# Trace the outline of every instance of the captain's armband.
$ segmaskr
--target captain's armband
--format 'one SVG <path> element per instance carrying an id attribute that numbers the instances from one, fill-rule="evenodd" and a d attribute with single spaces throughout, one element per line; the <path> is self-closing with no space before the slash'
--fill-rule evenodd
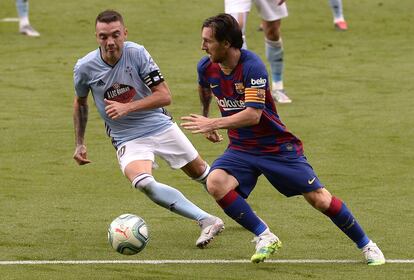
<path id="1" fill-rule="evenodd" d="M 151 88 L 152 87 L 157 85 L 164 81 L 164 80 L 163 76 L 159 70 L 156 70 L 150 73 L 145 77 L 144 78 L 144 82 L 147 86 Z"/>
<path id="2" fill-rule="evenodd" d="M 252 102 L 265 104 L 265 91 L 264 89 L 256 88 L 246 88 L 245 91 L 245 102 Z"/>

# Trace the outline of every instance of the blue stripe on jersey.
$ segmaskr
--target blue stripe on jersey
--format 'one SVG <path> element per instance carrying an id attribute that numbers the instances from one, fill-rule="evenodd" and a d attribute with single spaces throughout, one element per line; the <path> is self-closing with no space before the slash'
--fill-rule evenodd
<path id="1" fill-rule="evenodd" d="M 271 96 L 266 68 L 258 56 L 251 51 L 242 49 L 241 54 L 240 61 L 231 74 L 226 75 L 221 71 L 220 66 L 216 63 L 212 63 L 208 57 L 203 57 L 197 65 L 199 86 L 206 88 L 210 88 L 216 98 L 221 114 L 223 117 L 232 115 L 245 109 L 245 107 L 251 107 L 262 109 L 262 115 L 259 124 L 252 126 L 228 130 L 229 144 L 230 149 L 259 154 L 265 153 L 294 153 L 299 155 L 303 155 L 303 147 L 301 142 L 298 138 L 288 131 L 278 116 L 275 104 Z M 265 90 L 265 102 L 245 102 L 245 88 L 257 88 Z"/>

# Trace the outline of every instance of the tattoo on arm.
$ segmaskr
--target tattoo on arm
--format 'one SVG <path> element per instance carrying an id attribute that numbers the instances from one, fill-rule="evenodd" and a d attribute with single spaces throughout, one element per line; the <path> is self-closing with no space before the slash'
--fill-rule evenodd
<path id="1" fill-rule="evenodd" d="M 80 145 L 84 144 L 84 139 L 88 117 L 88 105 L 86 101 L 86 100 L 83 102 L 75 102 L 73 116 L 74 125 L 75 133 L 75 143 L 76 145 Z"/>
<path id="2" fill-rule="evenodd" d="M 200 85 L 198 89 L 199 93 L 200 100 L 202 107 L 202 115 L 206 117 L 208 117 L 210 106 L 212 98 L 212 93 L 210 88 L 202 88 Z"/>

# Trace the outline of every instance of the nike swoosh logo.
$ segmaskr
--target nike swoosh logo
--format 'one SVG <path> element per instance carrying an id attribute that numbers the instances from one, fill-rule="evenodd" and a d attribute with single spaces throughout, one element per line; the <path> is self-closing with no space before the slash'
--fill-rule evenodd
<path id="1" fill-rule="evenodd" d="M 313 183 L 316 179 L 316 177 L 313 178 L 308 180 L 308 184 L 310 185 L 313 184 Z"/>
<path id="2" fill-rule="evenodd" d="M 214 84 L 210 84 L 210 88 L 212 88 L 212 89 L 217 87 L 220 85 L 216 84 L 212 85 Z"/>

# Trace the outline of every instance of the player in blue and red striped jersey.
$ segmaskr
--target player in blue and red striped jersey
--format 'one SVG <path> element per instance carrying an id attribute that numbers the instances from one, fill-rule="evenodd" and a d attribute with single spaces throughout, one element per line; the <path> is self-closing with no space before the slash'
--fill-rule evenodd
<path id="1" fill-rule="evenodd" d="M 251 258 L 251 262 L 262 262 L 282 246 L 278 237 L 272 233 L 264 221 L 258 217 L 245 200 L 254 188 L 259 176 L 263 174 L 278 191 L 286 196 L 302 195 L 314 207 L 326 215 L 362 250 L 368 264 L 373 265 L 383 264 L 386 260 L 377 245 L 370 240 L 344 203 L 338 198 L 332 196 L 320 181 L 304 155 L 301 141 L 286 129 L 278 115 L 269 90 L 268 77 L 265 67 L 257 55 L 247 50 L 242 49 L 242 34 L 235 19 L 226 13 L 205 20 L 202 30 L 202 48 L 209 56 L 202 58 L 198 65 L 199 91 L 203 109 L 203 115 L 192 114 L 181 118 L 185 121 L 180 125 L 194 133 L 203 133 L 211 142 L 219 142 L 222 138 L 216 130 L 227 129 L 230 142 L 225 152 L 213 164 L 207 180 L 207 189 L 227 215 L 255 235 L 256 251 Z M 208 118 L 209 105 L 213 94 L 216 99 L 223 117 L 215 118 Z"/>

